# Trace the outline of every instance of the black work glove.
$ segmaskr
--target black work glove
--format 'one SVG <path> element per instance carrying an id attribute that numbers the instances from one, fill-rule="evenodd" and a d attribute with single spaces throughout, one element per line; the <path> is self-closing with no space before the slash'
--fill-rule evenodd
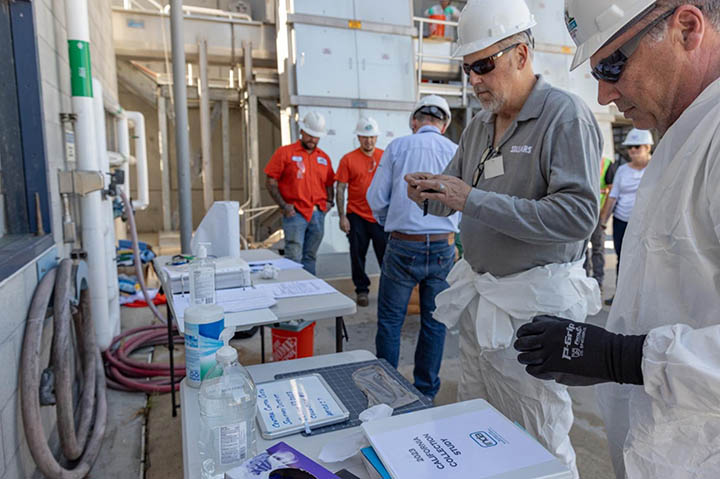
<path id="1" fill-rule="evenodd" d="M 643 345 L 646 335 L 630 336 L 612 333 L 600 327 L 550 316 L 538 316 L 528 323 L 519 328 L 514 346 L 519 352 L 518 361 L 525 366 L 528 373 L 540 379 L 552 379 L 562 384 L 577 386 L 611 382 L 643 385 L 643 379 L 641 366 Z"/>

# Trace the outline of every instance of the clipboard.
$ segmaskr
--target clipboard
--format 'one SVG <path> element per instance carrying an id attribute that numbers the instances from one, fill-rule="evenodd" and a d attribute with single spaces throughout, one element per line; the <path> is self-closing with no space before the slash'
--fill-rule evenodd
<path id="1" fill-rule="evenodd" d="M 343 422 L 348 420 L 350 415 L 348 410 L 322 376 L 318 374 L 310 374 L 303 376 L 276 380 L 257 384 L 257 421 L 262 437 L 266 439 L 273 439 L 297 433 L 306 430 L 306 422 L 310 429 Z"/>

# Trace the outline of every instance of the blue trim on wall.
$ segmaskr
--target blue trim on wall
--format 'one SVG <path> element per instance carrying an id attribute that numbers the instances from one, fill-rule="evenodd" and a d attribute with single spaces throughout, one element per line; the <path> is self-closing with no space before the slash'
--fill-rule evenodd
<path id="1" fill-rule="evenodd" d="M 38 231 L 35 196 L 39 194 L 39 203 L 45 232 L 50 234 L 52 225 L 49 210 L 49 196 L 46 172 L 46 163 L 44 145 L 43 115 L 33 10 L 31 2 L 24 0 L 10 1 L 10 10 L 17 89 L 21 135 L 23 154 L 29 231 L 34 234 Z"/>
<path id="2" fill-rule="evenodd" d="M 22 146 L 17 93 L 14 55 L 11 48 L 0 48 L 0 111 L 0 158 L 3 166 L 2 179 L 3 192 L 5 196 L 5 219 L 8 234 L 28 234 L 28 211 L 25 193 L 25 172 L 23 162 Z M 11 20 L 10 16 L 9 3 L 4 0 L 0 0 L 0 46 L 12 45 Z"/>

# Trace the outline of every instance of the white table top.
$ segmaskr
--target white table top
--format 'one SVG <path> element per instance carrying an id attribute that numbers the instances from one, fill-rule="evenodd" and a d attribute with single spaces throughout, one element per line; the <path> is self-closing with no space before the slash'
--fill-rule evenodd
<path id="1" fill-rule="evenodd" d="M 275 305 L 268 309 L 233 313 L 227 313 L 225 317 L 226 326 L 235 326 L 237 330 L 242 330 L 257 326 L 299 319 L 311 321 L 326 319 L 333 319 L 337 317 L 351 315 L 356 312 L 356 302 L 339 292 L 331 294 L 279 299 Z M 254 284 L 318 279 L 303 269 L 280 270 L 277 279 L 272 280 L 262 279 L 259 273 L 254 273 L 252 277 Z M 240 256 L 247 262 L 277 259 L 281 257 L 268 249 L 257 249 L 255 250 L 242 250 Z M 171 261 L 171 256 L 162 256 L 154 259 L 156 270 L 160 273 L 163 290 L 167 293 L 171 291 L 168 283 L 161 273 L 163 266 Z M 176 318 L 172 298 L 173 294 L 166 294 L 169 307 Z"/>
<path id="2" fill-rule="evenodd" d="M 324 445 L 330 442 L 336 442 L 358 431 L 358 426 L 315 436 L 305 437 L 298 433 L 294 435 L 272 440 L 265 440 L 258 433 L 257 440 L 257 452 L 264 450 L 280 441 L 285 442 L 308 457 L 318 462 L 332 472 L 342 469 L 347 469 L 361 479 L 369 479 L 367 473 L 359 455 L 339 463 L 323 464 L 317 458 Z M 275 362 L 250 366 L 247 368 L 256 383 L 273 380 L 277 374 L 285 373 L 371 360 L 376 359 L 373 354 L 364 350 L 352 351 L 279 362 Z M 200 463 L 196 440 L 200 425 L 198 398 L 199 389 L 188 386 L 183 379 L 180 388 L 184 479 L 200 478 Z"/>

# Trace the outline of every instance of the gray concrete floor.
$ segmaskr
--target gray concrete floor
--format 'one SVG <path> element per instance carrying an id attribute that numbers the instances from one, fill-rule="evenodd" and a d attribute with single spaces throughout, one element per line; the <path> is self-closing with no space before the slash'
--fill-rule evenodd
<path id="1" fill-rule="evenodd" d="M 109 394 L 110 416 L 105 444 L 93 471 L 92 477 L 138 477 L 134 471 L 144 470 L 146 479 L 182 478 L 182 451 L 180 418 L 171 416 L 170 394 L 147 397 L 143 394 L 122 393 L 114 391 Z M 582 478 L 603 479 L 613 477 L 603 424 L 598 412 L 593 388 L 571 388 L 575 418 L 571 438 L 576 451 L 579 470 Z M 369 308 L 358 308 L 358 313 L 346 319 L 349 338 L 345 350 L 364 349 L 374 352 L 378 277 L 373 276 Z M 435 402 L 439 405 L 454 402 L 457 390 L 458 370 L 458 334 L 452 330 L 447 337 L 441 374 L 442 385 Z M 411 380 L 415 342 L 419 329 L 419 316 L 408 316 L 403 328 L 399 371 Z M 317 322 L 315 330 L 315 355 L 334 353 L 335 337 L 334 320 Z M 240 361 L 245 365 L 260 364 L 260 334 L 248 339 L 232 341 L 232 345 L 238 349 Z M 123 330 L 152 322 L 150 310 L 123 308 Z M 614 254 L 607 254 L 605 299 L 614 295 L 615 271 Z M 350 279 L 328 280 L 335 288 L 354 299 L 354 290 Z M 594 324 L 605 325 L 608 309 L 605 305 L 601 313 L 588 319 Z M 167 361 L 167 348 L 157 347 L 154 353 L 155 360 Z M 265 339 L 266 353 L 269 361 L 271 348 L 270 335 L 268 330 Z M 338 265 L 328 265 L 320 270 L 338 272 Z M 146 450 L 146 459 L 143 464 L 140 450 Z M 143 439 L 143 419 L 148 425 Z M 336 262 L 338 257 L 330 257 L 325 260 Z M 182 350 L 175 356 L 182 361 Z"/>

